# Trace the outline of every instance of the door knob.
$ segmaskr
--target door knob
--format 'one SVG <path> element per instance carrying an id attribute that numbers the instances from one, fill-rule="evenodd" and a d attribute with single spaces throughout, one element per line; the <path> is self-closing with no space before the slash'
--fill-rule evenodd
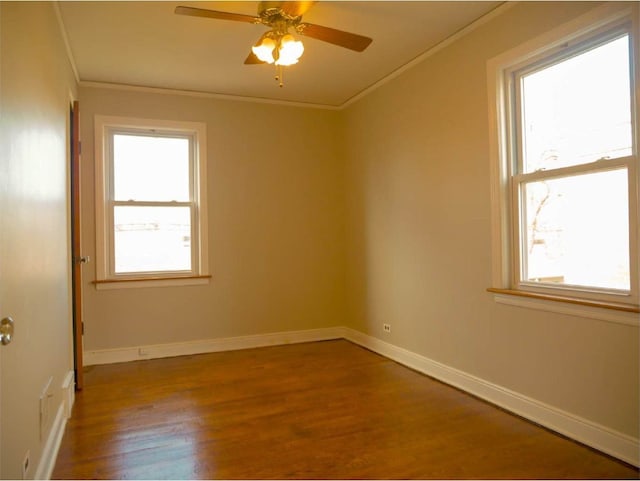
<path id="1" fill-rule="evenodd" d="M 90 262 L 90 257 L 88 256 L 83 256 L 79 257 L 76 257 L 75 260 L 76 262 L 81 264 Z"/>
<path id="2" fill-rule="evenodd" d="M 0 322 L 0 341 L 2 345 L 8 345 L 12 340 L 14 332 L 14 321 L 9 317 L 5 317 Z"/>

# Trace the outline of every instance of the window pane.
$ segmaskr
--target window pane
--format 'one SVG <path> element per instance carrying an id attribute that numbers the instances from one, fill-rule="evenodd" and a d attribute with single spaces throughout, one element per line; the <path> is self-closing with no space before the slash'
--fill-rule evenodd
<path id="1" fill-rule="evenodd" d="M 189 201 L 189 139 L 185 138 L 157 137 L 123 134 L 114 134 L 113 139 L 114 199 L 122 201 L 134 200 L 139 201 Z"/>
<path id="2" fill-rule="evenodd" d="M 564 178 L 534 182 L 525 185 L 524 191 L 526 206 L 525 220 L 526 230 L 522 249 L 526 267 L 523 279 L 530 282 L 556 283 L 580 286 L 630 290 L 627 173 L 626 168 L 612 171 L 593 173 Z"/>
<path id="3" fill-rule="evenodd" d="M 114 211 L 114 231 L 115 273 L 170 271 L 191 271 L 191 215 L 189 207 L 157 207 L 115 206 Z"/>
<path id="4" fill-rule="evenodd" d="M 522 113 L 522 133 L 524 158 L 523 172 L 530 172 L 586 163 L 606 157 L 614 158 L 631 155 L 632 149 L 629 56 L 629 36 L 625 36 L 549 67 L 522 77 L 521 83 Z"/>

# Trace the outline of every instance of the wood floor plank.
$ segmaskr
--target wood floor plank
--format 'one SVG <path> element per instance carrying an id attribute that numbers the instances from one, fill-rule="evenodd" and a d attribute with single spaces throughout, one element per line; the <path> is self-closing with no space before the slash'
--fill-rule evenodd
<path id="1" fill-rule="evenodd" d="M 551 432 L 346 341 L 340 340 L 162 359 L 91 367 L 86 370 L 84 390 L 77 395 L 73 412 L 67 426 L 53 475 L 53 479 L 608 479 L 639 479 L 639 470 Z"/>

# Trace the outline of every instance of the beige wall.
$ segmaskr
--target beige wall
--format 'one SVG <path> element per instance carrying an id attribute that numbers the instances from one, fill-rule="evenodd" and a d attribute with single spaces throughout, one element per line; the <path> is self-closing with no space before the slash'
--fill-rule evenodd
<path id="1" fill-rule="evenodd" d="M 85 266 L 85 349 L 97 350 L 346 325 L 609 429 L 637 438 L 639 422 L 638 327 L 497 304 L 486 290 L 491 284 L 491 225 L 486 67 L 487 60 L 597 6 L 589 2 L 536 2 L 519 4 L 438 52 L 342 112 L 336 112 L 214 99 L 88 87 L 81 88 L 83 155 L 83 253 L 95 257 L 93 178 L 93 118 L 95 114 L 207 122 L 209 156 L 208 183 L 211 284 L 204 286 L 96 291 L 92 283 L 95 266 Z M 392 324 L 390 335 L 382 332 L 382 323 Z"/>
<path id="2" fill-rule="evenodd" d="M 345 324 L 343 167 L 340 156 L 336 112 L 207 98 L 91 88 L 80 88 L 81 134 L 83 142 L 82 171 L 83 245 L 85 254 L 95 258 L 95 235 L 93 169 L 93 128 L 94 114 L 207 122 L 209 248 L 210 272 L 213 277 L 209 285 L 97 291 L 90 282 L 95 278 L 95 264 L 86 265 L 84 273 L 85 350 L 93 350 L 210 339 L 341 325 Z"/>
<path id="3" fill-rule="evenodd" d="M 591 3 L 522 3 L 444 49 L 343 112 L 335 112 L 201 98 L 88 88 L 81 89 L 83 152 L 83 246 L 87 255 L 95 256 L 95 227 L 93 223 L 93 114 L 114 115 L 207 122 L 209 152 L 209 226 L 211 283 L 206 286 L 98 291 L 91 285 L 94 265 L 85 266 L 85 349 L 101 349 L 346 325 L 607 427 L 638 438 L 638 328 L 623 325 L 496 304 L 485 289 L 491 282 L 490 219 L 486 60 L 595 6 Z M 71 367 L 69 288 L 67 132 L 69 95 L 75 88 L 51 3 L 5 2 L 0 4 L 1 81 L 0 86 L 0 316 L 13 315 L 17 326 L 15 342 L 0 349 L 1 369 L 2 478 L 21 478 L 20 465 L 27 450 L 31 453 L 30 477 L 34 475 L 44 448 L 38 425 L 38 398 L 47 380 L 52 377 L 54 412 L 62 404 L 60 384 Z M 392 324 L 391 334 L 382 333 L 382 322 Z"/>
<path id="4" fill-rule="evenodd" d="M 354 328 L 542 402 L 637 438 L 639 434 L 639 352 L 637 327 L 496 304 L 486 289 L 491 284 L 491 249 L 489 153 L 486 70 L 487 60 L 598 5 L 574 2 L 522 3 L 443 49 L 345 111 L 346 140 L 348 315 Z M 383 334 L 382 323 L 391 323 L 392 333 Z"/>
<path id="5" fill-rule="evenodd" d="M 70 96 L 75 86 L 52 3 L 2 2 L 0 6 L 1 25 L 0 148 L 0 316 L 13 316 L 16 323 L 15 339 L 10 345 L 0 348 L 2 385 L 1 409 L 2 479 L 22 479 L 21 465 L 26 453 L 30 451 L 29 478 L 35 475 L 53 418 L 62 404 L 61 383 L 72 366 L 71 351 L 69 271 L 67 134 Z M 50 419 L 41 438 L 39 428 L 39 397 L 49 378 L 53 378 Z"/>

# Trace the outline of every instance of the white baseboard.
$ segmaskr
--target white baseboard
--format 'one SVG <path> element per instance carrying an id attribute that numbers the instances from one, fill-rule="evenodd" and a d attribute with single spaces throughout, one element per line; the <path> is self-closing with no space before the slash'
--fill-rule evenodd
<path id="1" fill-rule="evenodd" d="M 64 407 L 64 413 L 66 418 L 69 419 L 71 416 L 72 408 L 75 401 L 75 375 L 73 370 L 70 370 L 65 377 L 61 387 Z"/>
<path id="2" fill-rule="evenodd" d="M 640 440 L 585 419 L 467 373 L 350 328 L 342 327 L 274 333 L 179 343 L 141 346 L 117 349 L 86 351 L 84 357 L 85 365 L 105 364 L 137 360 L 214 352 L 343 338 L 411 368 L 476 396 L 552 430 L 636 466 L 640 466 Z"/>
<path id="3" fill-rule="evenodd" d="M 278 345 L 337 339 L 343 338 L 343 328 L 336 327 L 307 330 L 282 332 L 225 338 L 165 344 L 139 346 L 124 348 L 100 350 L 90 350 L 84 352 L 84 362 L 85 366 L 115 363 L 139 360 L 208 353 Z"/>
<path id="4" fill-rule="evenodd" d="M 343 328 L 344 338 L 413 369 L 467 392 L 561 434 L 636 466 L 640 466 L 640 440 L 577 416 L 541 402 L 420 355 L 349 328 Z"/>
<path id="5" fill-rule="evenodd" d="M 67 421 L 71 415 L 71 411 L 75 400 L 75 378 L 74 371 L 70 370 L 65 377 L 62 383 L 61 388 L 62 395 L 61 400 L 42 452 L 34 478 L 35 479 L 50 479 L 56 462 L 59 450 L 63 437 Z"/>
<path id="6" fill-rule="evenodd" d="M 47 480 L 50 479 L 56 462 L 59 449 L 64 433 L 67 420 L 65 413 L 64 400 L 59 406 L 52 426 L 43 449 L 34 478 L 35 479 Z"/>

